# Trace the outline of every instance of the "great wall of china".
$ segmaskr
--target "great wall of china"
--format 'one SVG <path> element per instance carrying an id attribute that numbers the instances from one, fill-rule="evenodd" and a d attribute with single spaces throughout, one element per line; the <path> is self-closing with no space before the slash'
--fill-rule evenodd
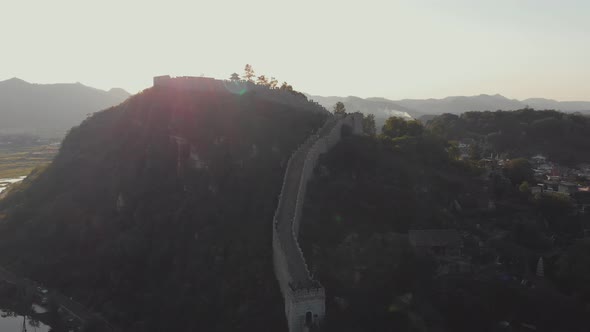
<path id="1" fill-rule="evenodd" d="M 298 240 L 299 229 L 308 181 L 312 176 L 320 155 L 326 152 L 341 140 L 342 126 L 348 126 L 355 135 L 362 134 L 362 113 L 354 113 L 348 115 L 330 116 L 322 128 L 308 137 L 290 157 L 286 169 L 276 211 L 274 216 L 272 237 L 274 271 L 283 296 L 289 332 L 311 331 L 320 327 L 325 316 L 325 288 L 311 275 Z M 205 92 L 225 90 L 234 93 L 245 90 L 255 92 L 258 97 L 282 103 L 287 103 L 305 111 L 326 112 L 324 108 L 316 103 L 307 101 L 288 92 L 257 85 L 247 82 L 232 82 L 203 77 L 180 77 L 160 76 L 154 78 L 154 86 L 158 87 Z M 180 157 L 187 144 L 186 140 L 181 137 L 171 136 L 178 146 Z M 179 158 L 179 168 L 181 163 Z"/>
<path id="2" fill-rule="evenodd" d="M 329 118 L 325 124 L 317 133 L 312 135 L 292 154 L 287 165 L 278 204 L 273 223 L 273 259 L 275 275 L 279 283 L 285 304 L 285 312 L 290 332 L 308 331 L 321 324 L 325 316 L 325 291 L 321 284 L 311 275 L 298 242 L 299 229 L 303 205 L 305 199 L 307 184 L 312 175 L 320 155 L 332 148 L 341 138 L 342 126 L 346 125 L 351 128 L 353 134 L 362 134 L 362 114 L 355 113 L 342 117 L 335 116 Z"/>

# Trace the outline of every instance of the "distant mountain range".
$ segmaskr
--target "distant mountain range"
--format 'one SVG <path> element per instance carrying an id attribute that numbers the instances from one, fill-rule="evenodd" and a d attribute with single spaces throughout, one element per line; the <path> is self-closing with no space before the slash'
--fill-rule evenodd
<path id="1" fill-rule="evenodd" d="M 331 111 L 334 105 L 338 102 L 343 102 L 346 108 L 349 112 L 360 111 L 366 114 L 374 114 L 378 118 L 387 118 L 394 115 L 399 116 L 412 117 L 416 118 L 422 115 L 427 114 L 414 109 L 406 107 L 394 101 L 383 98 L 369 98 L 365 99 L 353 96 L 345 97 L 337 97 L 335 96 L 327 97 L 312 95 L 307 95 L 307 97 L 319 103 L 327 109 Z"/>
<path id="2" fill-rule="evenodd" d="M 41 135 L 48 134 L 62 134 L 85 119 L 88 114 L 119 104 L 131 95 L 124 90 L 117 88 L 106 91 L 86 86 L 79 83 L 69 84 L 32 84 L 17 78 L 0 81 L 0 132 L 21 132 Z M 493 95 L 482 94 L 477 96 L 456 96 L 439 99 L 414 99 L 392 100 L 384 98 L 362 98 L 351 96 L 347 97 L 306 95 L 311 99 L 316 101 L 329 110 L 339 101 L 343 102 L 348 111 L 360 111 L 366 114 L 374 114 L 378 122 L 378 126 L 387 118 L 394 115 L 426 120 L 443 113 L 462 113 L 467 111 L 504 110 L 514 110 L 529 107 L 536 109 L 553 109 L 568 112 L 578 112 L 590 114 L 590 101 L 574 101 L 562 102 L 550 99 L 534 98 L 523 100 L 509 99 L 499 94 Z"/>
<path id="3" fill-rule="evenodd" d="M 59 135 L 64 133 L 73 126 L 77 125 L 91 113 L 119 104 L 131 95 L 124 90 L 117 88 L 106 91 L 86 86 L 79 83 L 69 84 L 32 84 L 17 78 L 13 78 L 5 81 L 0 81 L 0 132 L 19 133 L 27 133 L 45 135 Z"/>
<path id="4" fill-rule="evenodd" d="M 459 114 L 467 111 L 504 110 L 514 110 L 529 107 L 536 109 L 553 109 L 568 112 L 578 112 L 590 114 L 590 101 L 580 101 L 562 102 L 550 99 L 534 98 L 523 100 L 509 99 L 499 94 L 493 95 L 482 94 L 477 96 L 456 96 L 439 99 L 414 99 L 392 100 L 381 98 L 338 97 L 308 96 L 330 110 L 336 102 L 340 101 L 344 103 L 347 110 L 352 111 L 360 111 L 367 114 L 372 113 L 378 118 L 386 118 L 392 115 L 399 115 L 410 116 L 414 118 L 424 118 L 445 113 Z"/>

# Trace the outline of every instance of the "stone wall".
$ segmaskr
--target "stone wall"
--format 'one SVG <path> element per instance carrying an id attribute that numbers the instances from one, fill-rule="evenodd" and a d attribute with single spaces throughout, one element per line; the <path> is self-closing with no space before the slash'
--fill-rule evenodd
<path id="1" fill-rule="evenodd" d="M 336 116 L 330 117 L 323 127 L 316 133 L 311 135 L 292 155 L 288 162 L 273 224 L 273 259 L 275 274 L 280 286 L 285 303 L 285 312 L 290 332 L 306 330 L 310 325 L 320 325 L 325 316 L 325 290 L 318 281 L 314 280 L 304 259 L 303 253 L 298 242 L 298 238 L 302 209 L 306 194 L 307 184 L 312 175 L 320 155 L 332 148 L 341 138 L 342 127 L 346 125 L 350 127 L 353 134 L 362 134 L 362 114 L 355 113 L 345 116 Z"/>

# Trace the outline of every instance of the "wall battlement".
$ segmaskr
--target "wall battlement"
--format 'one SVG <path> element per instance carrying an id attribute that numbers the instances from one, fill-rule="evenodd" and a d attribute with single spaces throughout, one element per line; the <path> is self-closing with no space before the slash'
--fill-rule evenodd
<path id="1" fill-rule="evenodd" d="M 223 81 L 217 80 L 213 78 L 205 77 L 195 77 L 187 76 L 175 77 L 173 78 L 168 75 L 163 76 L 158 76 L 153 78 L 154 87 L 161 87 L 172 88 L 181 90 L 202 91 L 220 91 L 223 87 Z"/>
<path id="2" fill-rule="evenodd" d="M 345 116 L 336 116 L 330 117 L 319 131 L 313 134 L 293 153 L 288 162 L 273 224 L 273 259 L 275 274 L 280 286 L 285 303 L 285 312 L 290 332 L 299 332 L 321 324 L 325 316 L 325 290 L 321 284 L 311 276 L 298 241 L 298 236 L 302 210 L 306 192 L 307 184 L 312 175 L 320 155 L 326 152 L 341 140 L 342 126 L 347 125 L 352 129 L 352 134 L 362 135 L 362 114 L 356 113 Z"/>

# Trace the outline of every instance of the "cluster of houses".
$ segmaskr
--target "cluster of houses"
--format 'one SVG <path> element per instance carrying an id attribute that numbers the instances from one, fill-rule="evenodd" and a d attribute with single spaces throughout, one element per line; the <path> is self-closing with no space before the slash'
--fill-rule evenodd
<path id="1" fill-rule="evenodd" d="M 574 168 L 567 167 L 548 160 L 548 158 L 542 155 L 535 155 L 529 159 L 534 175 L 536 183 L 530 185 L 530 191 L 533 195 L 544 193 L 558 193 L 570 196 L 574 201 L 577 207 L 578 213 L 590 213 L 590 164 L 581 164 Z M 483 158 L 479 161 L 480 165 L 487 170 L 486 177 L 493 172 L 503 169 L 511 161 L 498 155 L 493 155 Z M 468 155 L 470 147 L 474 142 L 467 139 L 459 142 L 458 146 L 461 158 L 465 159 L 469 157 Z"/>
<path id="2" fill-rule="evenodd" d="M 576 169 L 560 166 L 559 164 L 548 161 L 546 157 L 541 155 L 536 155 L 530 159 L 531 164 L 536 178 L 538 181 L 537 185 L 531 187 L 532 193 L 551 192 L 557 192 L 569 195 L 573 195 L 579 192 L 589 192 L 590 189 L 587 185 L 583 186 L 576 183 L 576 179 L 583 178 L 590 179 L 590 165 L 581 165 Z"/>
<path id="3" fill-rule="evenodd" d="M 535 194 L 542 193 L 559 193 L 570 196 L 575 204 L 577 212 L 581 214 L 585 214 L 590 213 L 590 188 L 587 181 L 590 180 L 590 165 L 584 164 L 574 168 L 565 167 L 553 162 L 548 161 L 546 157 L 541 155 L 536 155 L 529 160 L 533 168 L 537 184 L 530 187 L 531 193 Z M 583 180 L 580 185 L 581 178 Z"/>

